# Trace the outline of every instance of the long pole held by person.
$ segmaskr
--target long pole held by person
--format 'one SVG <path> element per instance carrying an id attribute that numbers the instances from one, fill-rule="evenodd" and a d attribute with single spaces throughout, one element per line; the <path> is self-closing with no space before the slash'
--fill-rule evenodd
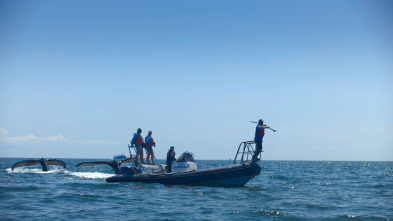
<path id="1" fill-rule="evenodd" d="M 272 128 L 268 126 L 265 128 L 267 128 L 273 131 L 274 132 L 278 131 L 277 130 Z M 250 122 L 253 123 L 257 123 L 258 125 L 258 122 L 252 121 Z"/>

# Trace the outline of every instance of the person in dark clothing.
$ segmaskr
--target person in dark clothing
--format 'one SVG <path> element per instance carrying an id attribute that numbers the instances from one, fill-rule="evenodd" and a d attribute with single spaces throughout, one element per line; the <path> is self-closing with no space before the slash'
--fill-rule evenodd
<path id="1" fill-rule="evenodd" d="M 172 146 L 171 146 L 167 154 L 166 164 L 167 166 L 167 172 L 170 173 L 172 172 L 172 162 L 176 160 L 175 155 L 174 147 Z"/>
<path id="2" fill-rule="evenodd" d="M 137 133 L 134 134 L 132 139 L 131 142 L 131 147 L 135 147 L 137 155 L 137 157 L 139 157 L 141 163 L 144 164 L 143 155 L 143 147 L 142 147 L 144 144 L 143 139 L 141 135 L 142 131 L 140 128 L 138 128 Z M 138 164 L 138 160 L 139 159 L 135 158 L 135 164 Z"/>
<path id="3" fill-rule="evenodd" d="M 265 132 L 265 128 L 268 128 L 274 131 L 275 132 L 276 130 L 271 128 L 263 123 L 264 123 L 262 119 L 261 118 L 258 122 L 258 124 L 256 127 L 255 135 L 254 140 L 256 145 L 256 149 L 252 157 L 253 161 L 257 161 L 261 159 L 258 158 L 259 155 L 262 151 L 262 145 L 263 139 Z"/>

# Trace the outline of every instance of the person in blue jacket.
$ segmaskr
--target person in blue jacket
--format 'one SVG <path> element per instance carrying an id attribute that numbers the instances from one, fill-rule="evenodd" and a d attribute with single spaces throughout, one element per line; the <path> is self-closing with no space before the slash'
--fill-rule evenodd
<path id="1" fill-rule="evenodd" d="M 143 149 L 142 145 L 144 145 L 142 136 L 141 135 L 142 130 L 139 128 L 138 127 L 137 133 L 135 133 L 131 141 L 131 147 L 133 147 L 135 146 L 137 154 L 137 157 L 139 157 L 141 163 L 144 164 L 146 163 L 143 160 Z M 138 161 L 136 157 L 135 159 L 136 165 Z"/>
<path id="2" fill-rule="evenodd" d="M 258 122 L 258 124 L 256 127 L 254 140 L 256 145 L 256 149 L 252 157 L 253 161 L 257 161 L 261 160 L 258 157 L 259 155 L 262 151 L 262 146 L 263 138 L 265 133 L 265 129 L 268 128 L 272 129 L 270 127 L 264 124 L 263 124 L 264 122 L 261 118 Z M 275 129 L 273 129 L 271 130 L 275 131 Z"/>
<path id="3" fill-rule="evenodd" d="M 172 172 L 172 162 L 176 160 L 175 155 L 174 147 L 172 145 L 167 153 L 166 163 L 167 167 L 167 172 L 170 173 Z"/>

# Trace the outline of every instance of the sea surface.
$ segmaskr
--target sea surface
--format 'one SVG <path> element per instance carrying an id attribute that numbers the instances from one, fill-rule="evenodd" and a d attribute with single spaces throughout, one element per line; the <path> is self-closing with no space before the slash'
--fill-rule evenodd
<path id="1" fill-rule="evenodd" d="M 26 159 L 0 158 L 0 220 L 393 220 L 393 162 L 282 161 L 261 161 L 262 173 L 243 187 L 231 188 L 153 184 L 133 183 L 106 183 L 105 179 L 114 173 L 109 166 L 74 168 L 77 163 L 93 160 L 73 159 L 60 159 L 67 163 L 67 168 L 63 170 L 58 168 L 48 172 L 42 172 L 39 167 L 25 167 L 10 171 L 13 163 Z M 232 164 L 232 161 L 197 161 L 198 168 L 209 168 Z"/>

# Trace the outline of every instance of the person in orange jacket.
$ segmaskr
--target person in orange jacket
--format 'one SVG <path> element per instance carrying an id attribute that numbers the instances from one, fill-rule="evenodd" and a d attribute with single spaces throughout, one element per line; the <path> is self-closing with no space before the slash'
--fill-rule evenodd
<path id="1" fill-rule="evenodd" d="M 139 155 L 140 162 L 143 164 L 145 164 L 143 160 L 143 145 L 144 145 L 142 136 L 141 135 L 142 130 L 139 128 L 138 127 L 137 133 L 135 133 L 131 141 L 131 147 L 134 147 L 135 145 L 137 156 L 138 157 Z M 136 157 L 135 159 L 137 159 Z M 137 160 L 136 161 L 137 163 Z"/>
<path id="2" fill-rule="evenodd" d="M 152 131 L 149 131 L 147 136 L 145 138 L 145 143 L 146 147 L 145 148 L 147 152 L 147 155 L 146 160 L 149 165 L 149 158 L 151 158 L 152 165 L 153 164 L 155 164 L 154 159 L 154 152 L 152 147 L 154 146 L 155 148 L 155 144 L 154 140 L 151 135 L 152 135 Z"/>

